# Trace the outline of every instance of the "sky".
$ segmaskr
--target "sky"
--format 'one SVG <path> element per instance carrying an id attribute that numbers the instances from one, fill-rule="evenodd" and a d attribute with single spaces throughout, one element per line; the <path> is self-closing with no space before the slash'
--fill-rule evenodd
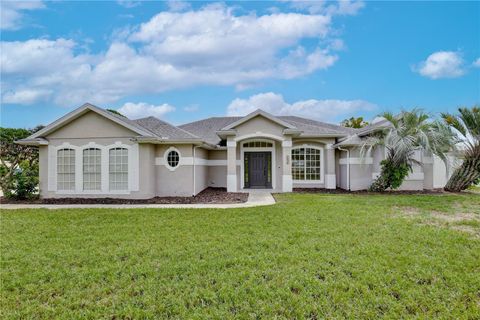
<path id="1" fill-rule="evenodd" d="M 239 1 L 235 2 L 133 1 L 57 1 L 11 2 L 2 0 L 0 14 L 1 126 L 30 128 L 40 124 L 47 124 L 87 102 L 106 108 L 115 109 L 132 119 L 153 115 L 174 124 L 181 124 L 212 116 L 244 115 L 259 108 L 277 115 L 295 115 L 327 122 L 338 123 L 346 118 L 361 116 L 369 120 L 386 111 L 397 112 L 403 109 L 421 108 L 435 116 L 442 112 L 455 112 L 458 107 L 480 104 L 480 2 L 414 1 Z"/>

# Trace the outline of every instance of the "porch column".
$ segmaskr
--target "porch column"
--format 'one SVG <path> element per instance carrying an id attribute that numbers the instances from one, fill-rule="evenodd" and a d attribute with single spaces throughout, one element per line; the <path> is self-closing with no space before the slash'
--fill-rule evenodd
<path id="1" fill-rule="evenodd" d="M 327 144 L 326 147 L 326 160 L 325 181 L 325 188 L 328 189 L 336 189 L 336 176 L 335 153 L 335 149 L 334 149 L 332 144 Z"/>
<path id="2" fill-rule="evenodd" d="M 236 149 L 237 143 L 233 139 L 233 137 L 228 137 L 227 140 L 227 192 L 236 192 L 237 190 L 237 180 L 236 159 Z"/>
<path id="3" fill-rule="evenodd" d="M 292 192 L 293 187 L 292 183 L 291 166 L 291 158 L 292 140 L 290 139 L 282 141 L 282 158 L 283 166 L 282 164 L 283 169 L 282 178 L 282 191 L 285 192 Z"/>

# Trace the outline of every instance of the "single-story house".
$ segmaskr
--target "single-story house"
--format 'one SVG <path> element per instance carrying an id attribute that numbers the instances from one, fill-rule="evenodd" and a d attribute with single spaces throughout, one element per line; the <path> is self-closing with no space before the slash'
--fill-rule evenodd
<path id="1" fill-rule="evenodd" d="M 293 188 L 315 188 L 357 190 L 367 189 L 380 171 L 380 162 L 384 157 L 385 150 L 378 148 L 366 157 L 361 158 L 359 148 L 362 138 L 386 124 L 382 121 L 362 129 L 354 129 L 294 116 L 277 116 L 258 110 L 242 117 L 215 117 L 175 126 L 154 117 L 132 120 L 90 104 L 85 104 L 25 139 L 16 143 L 39 146 L 40 184 L 40 193 L 43 198 L 79 197 L 151 198 L 157 196 L 193 196 L 208 187 L 224 187 L 230 192 L 241 192 L 256 188 L 270 189 L 275 192 L 291 192 Z M 446 172 L 443 162 L 418 150 L 416 156 L 421 165 L 416 165 L 400 189 L 419 190 L 443 187 L 446 181 Z"/>

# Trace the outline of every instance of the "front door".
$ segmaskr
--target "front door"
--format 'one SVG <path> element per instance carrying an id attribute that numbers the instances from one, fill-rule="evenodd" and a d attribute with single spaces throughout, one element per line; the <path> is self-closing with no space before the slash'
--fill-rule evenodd
<path id="1" fill-rule="evenodd" d="M 271 187 L 270 177 L 271 173 L 271 152 L 246 152 L 245 154 L 246 164 L 244 165 L 248 166 L 247 173 L 248 177 L 246 183 L 246 187 L 255 188 L 264 188 Z"/>

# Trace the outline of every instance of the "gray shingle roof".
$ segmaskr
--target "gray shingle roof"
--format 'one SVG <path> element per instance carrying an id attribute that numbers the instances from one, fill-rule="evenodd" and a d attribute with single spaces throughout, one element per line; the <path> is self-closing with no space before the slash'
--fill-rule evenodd
<path id="1" fill-rule="evenodd" d="M 356 129 L 347 128 L 337 125 L 322 122 L 303 118 L 294 116 L 278 116 L 278 118 L 290 124 L 299 130 L 303 131 L 302 135 L 314 136 L 317 135 L 333 135 L 344 136 L 356 133 Z M 221 140 L 216 133 L 218 131 L 232 123 L 237 121 L 243 117 L 213 117 L 181 125 L 179 127 L 190 132 L 212 144 L 218 144 Z"/>
<path id="2" fill-rule="evenodd" d="M 135 120 L 129 120 L 131 121 L 152 133 L 156 136 L 159 137 L 172 140 L 197 139 L 199 139 L 199 137 L 178 127 L 172 125 L 164 121 L 158 119 L 154 117 L 150 116 L 150 117 L 143 118 Z"/>
<path id="3" fill-rule="evenodd" d="M 193 122 L 178 126 L 179 127 L 206 140 L 206 142 L 212 144 L 216 145 L 221 141 L 220 137 L 216 133 L 217 131 L 238 120 L 243 117 L 212 117 L 206 119 Z"/>

